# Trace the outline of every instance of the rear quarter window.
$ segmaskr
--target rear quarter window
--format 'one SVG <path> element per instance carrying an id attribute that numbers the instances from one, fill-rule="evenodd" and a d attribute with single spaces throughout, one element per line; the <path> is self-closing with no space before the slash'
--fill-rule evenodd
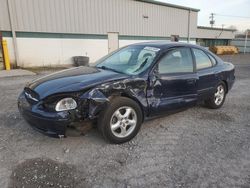
<path id="1" fill-rule="evenodd" d="M 216 59 L 211 55 L 209 53 L 208 55 L 211 61 L 213 66 L 215 66 L 217 63 Z"/>
<path id="2" fill-rule="evenodd" d="M 207 68 L 212 67 L 213 63 L 212 65 L 212 62 L 207 54 L 202 50 L 193 48 L 193 50 L 192 48 L 195 57 L 196 65 L 197 70 L 199 70 Z"/>

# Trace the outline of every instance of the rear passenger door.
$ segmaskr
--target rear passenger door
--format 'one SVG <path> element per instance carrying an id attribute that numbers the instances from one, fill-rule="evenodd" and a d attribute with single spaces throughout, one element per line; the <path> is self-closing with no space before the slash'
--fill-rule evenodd
<path id="1" fill-rule="evenodd" d="M 210 96 L 214 91 L 214 89 L 218 81 L 217 80 L 216 71 L 214 67 L 215 63 L 216 65 L 216 60 L 210 59 L 213 57 L 206 52 L 200 49 L 194 48 L 192 48 L 194 58 L 196 65 L 196 69 L 199 79 L 198 78 L 197 88 L 197 92 L 200 99 L 204 99 Z"/>

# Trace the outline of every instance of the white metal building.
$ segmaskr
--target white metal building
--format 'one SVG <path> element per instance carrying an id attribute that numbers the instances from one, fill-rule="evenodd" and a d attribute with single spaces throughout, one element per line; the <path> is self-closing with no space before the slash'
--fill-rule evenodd
<path id="1" fill-rule="evenodd" d="M 222 28 L 218 28 L 204 27 L 199 26 L 197 27 L 196 40 L 197 44 L 199 44 L 203 46 L 208 46 L 206 47 L 217 45 L 226 45 L 230 44 L 230 40 L 234 38 L 235 34 L 235 30 Z"/>
<path id="2" fill-rule="evenodd" d="M 198 40 L 205 39 L 222 39 L 229 40 L 233 38 L 234 34 L 232 30 L 223 30 L 202 28 L 197 26 L 198 9 L 196 9 L 147 0 L 26 0 L 22 1 L 18 0 L 0 0 L 0 30 L 4 38 L 7 39 L 12 63 L 17 61 L 19 66 L 56 66 L 60 65 L 71 64 L 73 56 L 86 55 L 90 57 L 90 62 L 93 62 L 113 50 L 128 44 L 144 41 L 161 40 L 171 40 L 171 36 L 178 36 L 181 41 L 194 43 Z"/>

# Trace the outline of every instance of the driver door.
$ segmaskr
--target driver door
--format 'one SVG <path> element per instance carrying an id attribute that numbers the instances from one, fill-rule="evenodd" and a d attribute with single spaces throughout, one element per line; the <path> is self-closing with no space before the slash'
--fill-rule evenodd
<path id="1" fill-rule="evenodd" d="M 195 71 L 192 55 L 190 48 L 182 47 L 172 49 L 163 54 L 159 60 L 151 73 L 149 77 L 149 88 L 147 92 L 147 97 L 149 106 L 149 110 L 150 116 L 159 115 L 163 113 L 174 111 L 178 109 L 190 106 L 195 105 L 197 101 L 197 83 L 198 77 Z"/>

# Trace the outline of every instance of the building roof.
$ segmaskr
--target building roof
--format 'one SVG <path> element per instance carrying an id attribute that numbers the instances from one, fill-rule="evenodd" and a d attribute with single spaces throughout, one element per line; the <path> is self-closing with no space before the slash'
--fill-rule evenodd
<path id="1" fill-rule="evenodd" d="M 151 3 L 152 4 L 165 6 L 179 9 L 188 10 L 189 10 L 197 12 L 201 10 L 199 9 L 188 7 L 177 5 L 172 4 L 158 1 L 152 0 L 134 0 L 137 1 L 148 3 Z"/>
<path id="2" fill-rule="evenodd" d="M 229 31 L 233 31 L 231 32 L 237 31 L 235 29 L 223 28 L 207 27 L 208 26 L 197 26 L 198 29 L 202 29 L 213 30 L 218 30 L 222 31 L 220 30 Z"/>
<path id="3" fill-rule="evenodd" d="M 138 46 L 149 47 L 153 47 L 162 49 L 166 49 L 168 48 L 180 46 L 189 47 L 200 47 L 198 46 L 193 44 L 182 42 L 177 42 L 161 41 L 152 41 L 148 42 L 142 42 L 129 45 L 132 46 Z"/>

